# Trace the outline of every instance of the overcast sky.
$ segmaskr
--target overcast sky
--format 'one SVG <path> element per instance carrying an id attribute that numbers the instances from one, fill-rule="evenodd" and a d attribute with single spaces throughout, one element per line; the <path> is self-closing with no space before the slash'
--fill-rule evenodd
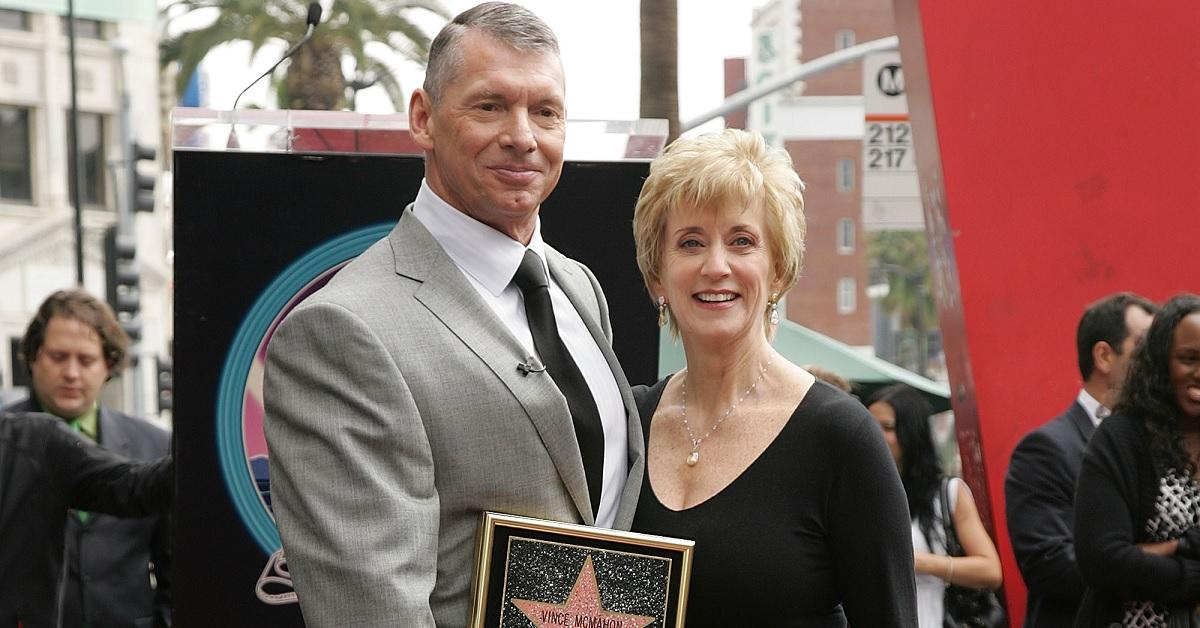
<path id="1" fill-rule="evenodd" d="M 559 36 L 567 78 L 568 112 L 571 119 L 633 119 L 638 117 L 639 61 L 638 0 L 609 0 L 602 2 L 584 2 L 577 0 L 526 0 L 521 3 L 543 18 Z M 718 106 L 723 101 L 723 58 L 746 56 L 750 49 L 750 23 L 753 9 L 766 0 L 679 0 L 680 119 L 688 120 Z M 282 48 L 265 48 L 250 62 L 248 43 L 219 48 L 204 62 L 209 90 L 209 107 L 229 109 L 238 91 L 266 69 L 282 54 Z M 359 95 L 359 110 L 371 113 L 391 113 L 391 105 L 380 90 L 366 90 Z M 394 64 L 406 94 L 419 85 L 424 75 L 420 68 L 397 60 Z M 240 106 L 252 103 L 269 104 L 266 79 L 245 95 Z M 477 0 L 442 0 L 453 15 L 475 4 Z M 441 26 L 436 18 L 428 24 L 431 36 Z M 719 122 L 701 128 L 719 128 Z"/>

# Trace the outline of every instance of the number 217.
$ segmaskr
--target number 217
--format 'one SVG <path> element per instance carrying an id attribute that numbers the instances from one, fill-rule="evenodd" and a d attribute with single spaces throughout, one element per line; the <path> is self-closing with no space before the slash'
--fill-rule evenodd
<path id="1" fill-rule="evenodd" d="M 897 147 L 888 149 L 872 148 L 868 149 L 868 169 L 892 169 L 899 168 L 907 152 L 907 148 Z"/>

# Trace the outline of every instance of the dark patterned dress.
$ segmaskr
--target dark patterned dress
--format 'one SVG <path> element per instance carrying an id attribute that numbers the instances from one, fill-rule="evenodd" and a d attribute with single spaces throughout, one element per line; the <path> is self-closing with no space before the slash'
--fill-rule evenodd
<path id="1" fill-rule="evenodd" d="M 1193 478 L 1171 469 L 1159 482 L 1159 491 L 1154 503 L 1154 515 L 1147 520 L 1145 529 L 1146 535 L 1156 543 L 1178 538 L 1189 529 L 1200 524 L 1200 488 Z M 1128 628 L 1167 628 L 1167 610 L 1151 601 L 1127 601 L 1122 625 Z"/>

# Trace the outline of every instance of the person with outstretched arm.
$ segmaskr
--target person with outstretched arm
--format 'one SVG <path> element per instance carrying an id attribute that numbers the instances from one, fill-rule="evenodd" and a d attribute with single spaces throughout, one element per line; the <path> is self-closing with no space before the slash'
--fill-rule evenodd
<path id="1" fill-rule="evenodd" d="M 170 455 L 149 463 L 134 463 L 103 449 L 72 431 L 64 422 L 46 414 L 4 412 L 0 414 L 0 627 L 42 628 L 57 625 L 63 555 L 64 529 L 69 508 L 122 516 L 140 516 L 168 509 L 173 497 L 174 462 Z"/>

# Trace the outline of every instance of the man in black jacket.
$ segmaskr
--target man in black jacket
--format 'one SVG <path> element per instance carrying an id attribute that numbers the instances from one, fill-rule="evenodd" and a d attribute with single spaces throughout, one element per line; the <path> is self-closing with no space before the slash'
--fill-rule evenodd
<path id="1" fill-rule="evenodd" d="M 130 340 L 107 305 L 82 289 L 57 291 L 45 300 L 29 324 L 20 347 L 20 355 L 32 378 L 31 398 L 7 408 L 15 412 L 45 412 L 55 416 L 86 437 L 120 456 L 145 462 L 168 454 L 170 434 L 156 425 L 99 404 L 98 399 L 103 383 L 121 370 Z M 61 607 L 63 625 L 93 628 L 126 628 L 133 625 L 166 627 L 170 624 L 170 563 L 168 519 L 164 514 L 130 519 L 83 511 L 72 512 L 67 518 Z"/>
<path id="2" fill-rule="evenodd" d="M 173 462 L 169 457 L 145 464 L 132 463 L 98 447 L 73 432 L 64 422 L 44 414 L 0 412 L 0 628 L 39 628 L 57 626 L 57 604 L 60 594 L 64 531 L 69 507 L 126 516 L 137 516 L 168 509 L 172 498 Z"/>
<path id="3" fill-rule="evenodd" d="M 1085 589 L 1076 562 L 1072 532 L 1074 491 L 1087 441 L 1117 400 L 1133 349 L 1149 327 L 1157 307 L 1149 300 L 1125 291 L 1097 301 L 1086 309 L 1077 327 L 1076 348 L 1083 385 L 1074 402 L 1061 415 L 1030 432 L 1018 444 L 1011 457 L 1005 484 L 1007 523 L 1016 560 L 1028 592 L 1024 627 L 1031 628 L 1071 626 Z"/>

